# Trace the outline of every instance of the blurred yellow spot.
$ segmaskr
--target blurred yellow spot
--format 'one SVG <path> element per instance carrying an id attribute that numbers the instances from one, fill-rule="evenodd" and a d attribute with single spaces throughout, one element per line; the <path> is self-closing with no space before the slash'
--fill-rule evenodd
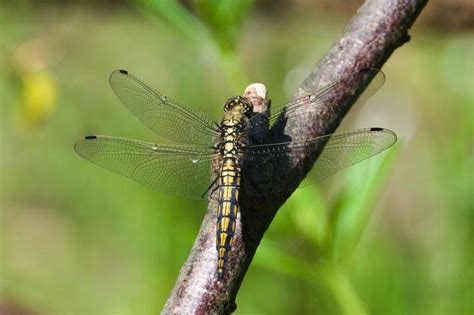
<path id="1" fill-rule="evenodd" d="M 49 72 L 43 71 L 38 72 L 28 72 L 22 75 L 21 107 L 20 112 L 23 119 L 31 128 L 46 120 L 55 109 L 57 101 L 57 86 L 53 77 Z"/>

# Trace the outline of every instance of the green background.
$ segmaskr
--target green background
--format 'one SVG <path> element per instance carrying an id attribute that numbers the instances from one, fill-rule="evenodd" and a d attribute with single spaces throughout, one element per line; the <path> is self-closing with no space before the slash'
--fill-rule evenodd
<path id="1" fill-rule="evenodd" d="M 19 1 L 16 5 L 0 3 L 1 243 L 0 313 L 41 314 L 157 314 L 162 308 L 194 241 L 207 203 L 163 195 L 91 164 L 76 155 L 72 144 L 86 134 L 107 134 L 155 142 L 159 140 L 124 108 L 107 84 L 109 72 L 124 67 L 172 98 L 196 107 L 218 120 L 226 98 L 241 93 L 250 82 L 264 82 L 275 105 L 286 101 L 343 30 L 358 4 L 327 5 L 328 1 L 261 2 L 243 1 L 201 1 L 182 4 L 173 1 L 83 2 L 76 3 Z M 474 32 L 469 26 L 438 23 L 432 16 L 437 4 L 433 3 L 411 30 L 412 40 L 396 51 L 383 68 L 387 82 L 367 104 L 352 109 L 339 131 L 376 126 L 392 129 L 400 136 L 397 145 L 386 153 L 341 172 L 319 185 L 298 190 L 285 204 L 267 232 L 237 296 L 237 314 L 473 314 L 473 170 Z"/>

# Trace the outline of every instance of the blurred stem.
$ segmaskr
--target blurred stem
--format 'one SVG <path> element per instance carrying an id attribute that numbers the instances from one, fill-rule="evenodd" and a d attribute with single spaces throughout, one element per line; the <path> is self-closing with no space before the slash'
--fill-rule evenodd
<path id="1" fill-rule="evenodd" d="M 284 250 L 275 242 L 271 240 L 265 240 L 264 244 L 260 247 L 259 254 L 255 256 L 254 260 L 255 264 L 263 269 L 269 270 L 305 281 L 319 279 L 320 275 L 319 264 L 315 269 L 312 264 L 305 261 L 300 258 L 290 254 Z M 312 277 L 308 277 L 308 275 L 312 275 Z M 270 261 L 273 263 L 268 263 Z"/>
<path id="2" fill-rule="evenodd" d="M 324 245 L 326 257 L 332 261 L 341 264 L 348 261 L 352 261 L 354 255 L 357 250 L 371 220 L 377 199 L 383 191 L 384 185 L 388 178 L 398 154 L 400 146 L 396 145 L 373 160 L 378 163 L 370 163 L 366 162 L 365 165 L 359 165 L 348 171 L 347 182 L 344 189 L 336 199 L 336 203 L 331 208 L 333 209 L 328 230 L 327 241 Z"/>
<path id="3" fill-rule="evenodd" d="M 153 21 L 157 15 L 164 19 L 171 25 L 188 38 L 196 41 L 200 39 L 205 32 L 205 28 L 200 21 L 181 5 L 178 1 L 172 0 L 131 0 L 133 2 L 143 15 L 151 17 Z"/>
<path id="4" fill-rule="evenodd" d="M 211 48 L 212 60 L 214 60 L 222 67 L 218 67 L 222 71 L 233 90 L 238 91 L 243 90 L 244 87 L 249 84 L 248 80 L 237 57 L 236 49 L 226 49 L 218 43 L 207 26 L 198 18 L 192 14 L 177 1 L 169 0 L 137 0 L 132 1 L 143 15 L 150 17 L 151 20 L 155 20 L 157 16 L 165 20 L 177 30 L 189 39 L 193 41 L 198 48 L 202 49 L 206 47 Z"/>
<path id="5" fill-rule="evenodd" d="M 299 258 L 287 253 L 276 243 L 266 239 L 263 246 L 260 246 L 259 253 L 254 260 L 255 264 L 264 269 L 270 270 L 288 276 L 297 278 L 303 281 L 308 281 L 314 286 L 320 287 L 320 284 L 331 293 L 333 299 L 340 311 L 341 315 L 365 315 L 367 312 L 362 302 L 344 272 L 336 265 L 329 266 L 318 263 L 313 265 L 303 261 Z"/>
<path id="6" fill-rule="evenodd" d="M 315 281 L 319 281 L 323 280 L 337 303 L 341 313 L 339 314 L 356 315 L 363 315 L 367 314 L 364 305 L 355 291 L 346 275 L 336 268 L 327 268 L 322 272 L 318 272 Z"/>
<path id="7" fill-rule="evenodd" d="M 351 254 L 351 256 L 355 253 L 368 226 L 368 224 L 373 214 L 373 210 L 375 206 L 377 199 L 380 195 L 385 182 L 387 181 L 398 155 L 401 146 L 399 142 L 389 151 L 383 153 L 382 157 L 379 157 L 380 161 L 378 167 L 373 170 L 374 174 L 370 179 L 366 189 L 365 196 L 363 196 L 359 206 L 355 211 L 356 213 L 360 213 L 359 222 L 356 222 L 353 235 L 349 236 L 353 243 L 349 242 L 347 247 Z M 354 204 L 358 204 L 355 201 Z"/>
<path id="8" fill-rule="evenodd" d="M 220 65 L 222 66 L 221 70 L 223 70 L 229 84 L 234 91 L 241 91 L 244 87 L 250 83 L 248 78 L 244 72 L 240 63 L 238 60 L 237 55 L 235 51 L 224 51 L 213 42 L 213 49 L 219 60 Z"/>

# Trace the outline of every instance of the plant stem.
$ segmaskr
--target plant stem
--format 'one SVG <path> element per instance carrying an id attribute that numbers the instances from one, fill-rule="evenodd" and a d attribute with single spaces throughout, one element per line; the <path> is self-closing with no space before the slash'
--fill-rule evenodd
<path id="1" fill-rule="evenodd" d="M 325 283 L 328 289 L 331 293 L 337 303 L 341 313 L 339 314 L 348 315 L 366 315 L 367 313 L 363 304 L 359 297 L 355 291 L 346 275 L 342 271 L 333 268 L 329 268 L 319 272 L 316 280 L 322 279 Z"/>

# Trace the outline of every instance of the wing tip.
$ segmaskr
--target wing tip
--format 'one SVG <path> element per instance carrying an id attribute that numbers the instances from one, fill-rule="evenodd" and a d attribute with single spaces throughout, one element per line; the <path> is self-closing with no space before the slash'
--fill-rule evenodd
<path id="1" fill-rule="evenodd" d="M 392 139 L 391 143 L 389 147 L 396 143 L 398 139 L 398 138 L 395 132 L 389 129 L 380 127 L 372 127 L 368 130 L 372 132 L 382 132 L 386 134 L 391 136 L 392 138 Z"/>
<path id="2" fill-rule="evenodd" d="M 109 77 L 109 81 L 115 80 L 114 79 L 114 77 L 120 75 L 124 75 L 128 76 L 129 74 L 129 72 L 127 70 L 123 69 L 120 69 L 112 71 Z"/>
<path id="3" fill-rule="evenodd" d="M 114 87 L 113 86 L 113 82 L 123 75 L 128 76 L 129 76 L 129 72 L 127 70 L 123 69 L 119 69 L 112 71 L 109 76 L 109 83 L 115 91 Z"/>

